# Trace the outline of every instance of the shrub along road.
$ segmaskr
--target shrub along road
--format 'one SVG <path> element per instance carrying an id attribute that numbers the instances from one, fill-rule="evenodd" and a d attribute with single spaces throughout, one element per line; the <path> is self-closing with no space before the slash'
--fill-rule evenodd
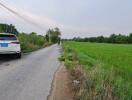
<path id="1" fill-rule="evenodd" d="M 0 63 L 0 100 L 46 100 L 51 88 L 51 85 L 55 71 L 56 71 L 60 64 L 58 60 L 59 54 L 59 47 L 57 44 L 40 50 L 32 53 L 23 57 L 22 59 L 16 60 L 12 60 L 5 62 L 4 61 L 1 65 Z"/>

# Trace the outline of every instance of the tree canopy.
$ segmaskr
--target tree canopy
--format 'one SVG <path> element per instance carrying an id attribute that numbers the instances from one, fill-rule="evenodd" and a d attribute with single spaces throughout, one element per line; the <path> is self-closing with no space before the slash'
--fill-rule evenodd
<path id="1" fill-rule="evenodd" d="M 11 25 L 5 24 L 0 24 L 0 33 L 11 33 L 16 35 L 20 34 L 19 33 L 15 27 L 14 25 L 10 24 Z"/>
<path id="2" fill-rule="evenodd" d="M 56 43 L 60 42 L 60 39 L 61 33 L 59 29 L 60 28 L 55 28 L 53 29 L 49 29 L 46 34 L 46 40 L 51 43 Z"/>

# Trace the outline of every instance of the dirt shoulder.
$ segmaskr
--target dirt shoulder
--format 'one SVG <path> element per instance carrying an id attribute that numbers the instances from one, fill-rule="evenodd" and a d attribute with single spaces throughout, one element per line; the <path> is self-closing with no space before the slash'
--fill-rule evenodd
<path id="1" fill-rule="evenodd" d="M 53 85 L 52 86 L 52 90 L 50 96 L 49 95 L 48 100 L 73 100 L 73 94 L 71 88 L 71 81 L 69 77 L 70 76 L 69 73 L 65 67 L 64 64 L 61 64 L 60 68 L 59 68 L 54 77 Z"/>

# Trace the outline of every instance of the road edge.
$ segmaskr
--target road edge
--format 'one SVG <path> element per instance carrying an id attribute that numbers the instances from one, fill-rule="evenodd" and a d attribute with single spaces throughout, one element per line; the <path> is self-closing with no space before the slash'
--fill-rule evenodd
<path id="1" fill-rule="evenodd" d="M 56 82 L 56 78 L 57 74 L 59 71 L 62 65 L 62 63 L 61 63 L 55 72 L 53 78 L 51 85 L 51 89 L 49 93 L 49 95 L 48 95 L 46 100 L 55 100 L 50 98 L 53 98 L 53 96 L 56 90 L 56 84 L 55 86 Z"/>
<path id="2" fill-rule="evenodd" d="M 73 100 L 73 95 L 69 85 L 70 82 L 71 84 L 71 81 L 69 77 L 69 73 L 66 68 L 65 69 L 64 63 L 61 63 L 59 67 L 55 73 L 54 76 L 51 87 L 50 93 L 47 98 L 47 100 Z M 65 79 L 66 78 L 66 80 L 64 80 L 63 81 L 60 79 Z M 62 73 L 64 75 L 59 75 Z M 68 80 L 68 82 L 66 81 L 67 80 Z"/>

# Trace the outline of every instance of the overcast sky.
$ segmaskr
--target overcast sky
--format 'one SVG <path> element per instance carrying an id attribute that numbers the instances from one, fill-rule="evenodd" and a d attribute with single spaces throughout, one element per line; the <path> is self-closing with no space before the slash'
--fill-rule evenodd
<path id="1" fill-rule="evenodd" d="M 48 28 L 59 27 L 62 32 L 62 36 L 68 38 L 78 36 L 85 37 L 102 35 L 107 36 L 113 33 L 118 33 L 127 34 L 131 32 L 132 32 L 132 0 L 0 0 L 0 2 L 1 2 L 10 8 L 21 14 L 23 16 L 28 20 L 38 25 L 38 28 L 37 26 L 27 23 L 21 19 L 11 13 L 10 13 L 2 7 L 0 5 L 0 23 L 4 23 L 13 24 L 17 27 L 20 32 L 30 32 L 34 31 L 39 33 L 40 34 L 45 34 L 45 33 Z"/>

